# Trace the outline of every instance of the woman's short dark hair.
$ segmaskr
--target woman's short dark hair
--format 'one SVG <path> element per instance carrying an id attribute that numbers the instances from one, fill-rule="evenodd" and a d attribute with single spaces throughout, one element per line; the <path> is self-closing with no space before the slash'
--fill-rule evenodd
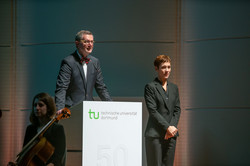
<path id="1" fill-rule="evenodd" d="M 39 122 L 37 117 L 36 117 L 34 112 L 35 108 L 35 100 L 38 99 L 40 101 L 44 102 L 44 103 L 47 107 L 47 117 L 50 119 L 52 119 L 56 112 L 56 106 L 53 98 L 47 93 L 42 92 L 42 93 L 37 94 L 33 99 L 32 106 L 32 111 L 30 115 L 30 122 L 35 125 L 39 125 Z"/>
<path id="2" fill-rule="evenodd" d="M 171 60 L 169 56 L 165 55 L 158 55 L 154 61 L 154 66 L 158 68 L 162 63 L 169 62 L 171 63 Z"/>

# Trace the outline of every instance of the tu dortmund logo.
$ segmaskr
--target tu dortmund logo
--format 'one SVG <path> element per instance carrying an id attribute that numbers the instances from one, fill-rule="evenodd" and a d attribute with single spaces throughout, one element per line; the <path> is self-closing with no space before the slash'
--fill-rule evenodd
<path id="1" fill-rule="evenodd" d="M 96 116 L 96 112 L 92 112 L 90 108 L 89 111 L 89 118 L 92 119 L 99 119 L 99 113 L 98 111 Z"/>

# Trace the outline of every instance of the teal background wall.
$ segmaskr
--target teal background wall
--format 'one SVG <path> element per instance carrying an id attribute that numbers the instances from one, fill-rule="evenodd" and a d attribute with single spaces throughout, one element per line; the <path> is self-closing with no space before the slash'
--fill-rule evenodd
<path id="1" fill-rule="evenodd" d="M 188 139 L 187 144 L 187 163 L 181 165 L 204 166 L 224 166 L 228 165 L 233 166 L 242 166 L 249 165 L 250 161 L 248 155 L 250 147 L 249 140 L 250 119 L 250 90 L 249 85 L 250 81 L 249 77 L 250 69 L 250 51 L 249 47 L 250 41 L 250 33 L 249 29 L 250 25 L 249 16 L 250 1 L 241 0 L 237 1 L 231 0 L 213 0 L 209 1 L 195 0 L 182 0 L 182 6 L 181 45 L 181 62 L 182 100 L 188 127 L 185 131 L 188 131 L 186 139 Z"/>

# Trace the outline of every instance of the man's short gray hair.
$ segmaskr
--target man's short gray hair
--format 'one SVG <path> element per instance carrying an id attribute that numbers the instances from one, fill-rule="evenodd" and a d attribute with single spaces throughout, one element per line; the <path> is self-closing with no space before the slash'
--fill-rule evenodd
<path id="1" fill-rule="evenodd" d="M 90 31 L 86 30 L 82 30 L 78 32 L 75 37 L 75 41 L 80 41 L 82 38 L 83 34 L 92 35 L 93 35 Z"/>

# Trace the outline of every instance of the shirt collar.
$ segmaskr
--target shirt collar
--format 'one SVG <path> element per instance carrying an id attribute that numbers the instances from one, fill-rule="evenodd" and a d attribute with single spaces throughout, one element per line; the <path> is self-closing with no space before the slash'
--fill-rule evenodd
<path id="1" fill-rule="evenodd" d="M 156 77 L 155 80 L 156 81 L 161 84 L 162 84 L 158 77 Z M 167 87 L 168 85 L 168 79 L 167 81 Z"/>
<path id="2" fill-rule="evenodd" d="M 76 50 L 77 54 L 81 60 L 82 56 L 79 54 L 78 50 Z"/>
<path id="3" fill-rule="evenodd" d="M 77 49 L 76 48 L 76 52 L 80 59 L 82 59 L 82 54 L 81 56 Z M 87 56 L 86 56 L 87 58 L 90 54 Z"/>

